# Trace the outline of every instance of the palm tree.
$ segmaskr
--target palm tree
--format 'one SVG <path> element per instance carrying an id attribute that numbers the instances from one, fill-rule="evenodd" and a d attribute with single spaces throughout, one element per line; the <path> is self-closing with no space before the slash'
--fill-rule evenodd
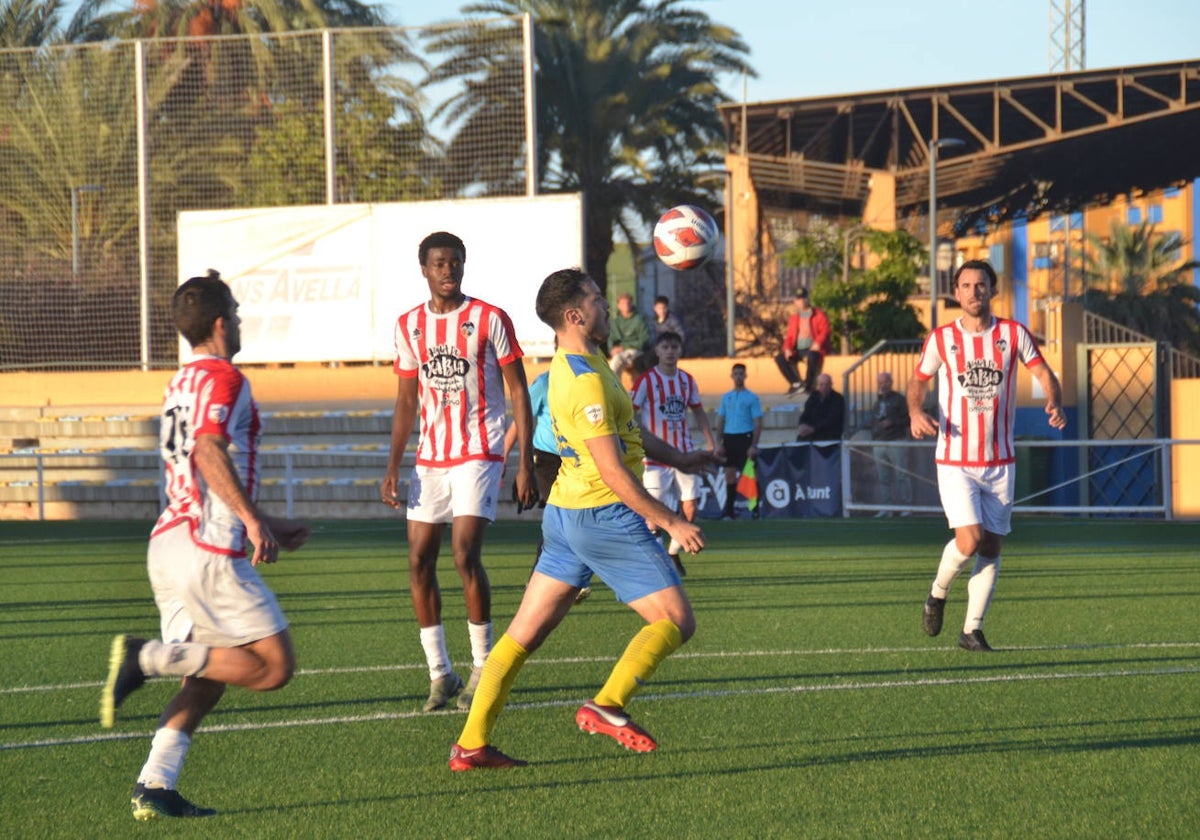
<path id="1" fill-rule="evenodd" d="M 581 192 L 585 195 L 587 271 L 603 288 L 606 284 L 606 263 L 613 250 L 613 230 L 620 230 L 631 243 L 639 240 L 664 208 L 683 201 L 702 203 L 712 197 L 696 178 L 700 170 L 720 163 L 725 139 L 715 106 L 727 100 L 714 80 L 722 72 L 754 73 L 744 59 L 750 50 L 735 31 L 674 0 L 489 0 L 462 7 L 461 14 L 475 17 L 531 13 L 535 24 L 539 188 L 551 192 Z M 470 164 L 465 142 L 503 110 L 519 108 L 519 56 L 497 56 L 480 28 L 433 30 L 429 50 L 447 56 L 428 78 L 430 86 L 449 79 L 477 79 L 500 75 L 510 81 L 490 87 L 471 83 L 443 106 L 439 116 L 454 122 L 457 130 L 449 145 L 449 169 L 459 188 L 482 183 L 488 190 L 512 190 L 513 165 L 523 153 L 516 143 L 500 155 L 500 165 Z M 642 235 L 634 229 L 633 219 L 643 222 Z"/>
<path id="2" fill-rule="evenodd" d="M 110 0 L 88 0 L 96 11 L 83 40 L 142 39 L 148 82 L 161 93 L 150 103 L 148 143 L 152 150 L 150 221 L 152 294 L 162 298 L 175 287 L 175 221 L 178 211 L 256 204 L 323 201 L 324 132 L 311 130 L 321 125 L 324 96 L 321 30 L 333 30 L 338 197 L 354 200 L 391 200 L 423 193 L 419 181 L 430 146 L 418 106 L 405 100 L 403 84 L 387 77 L 394 65 L 414 63 L 424 71 L 403 32 L 388 29 L 375 6 L 356 0 L 140 0 L 118 4 Z M 154 344 L 173 341 L 171 326 L 157 320 L 152 326 Z"/>
<path id="3" fill-rule="evenodd" d="M 0 47 L 8 48 L 40 46 L 51 42 L 57 37 L 59 28 L 58 21 L 62 6 L 61 0 L 1 0 L 0 5 Z"/>
<path id="4" fill-rule="evenodd" d="M 355 0 L 137 0 L 132 7 L 97 17 L 92 35 L 99 38 L 169 37 L 275 33 L 314 29 L 381 26 L 385 23 L 374 6 Z M 113 4 L 113 0 L 90 0 L 98 8 Z"/>
<path id="5" fill-rule="evenodd" d="M 84 34 L 89 30 L 98 4 L 105 0 L 85 0 L 77 5 L 74 13 L 64 28 L 61 18 L 69 4 L 63 0 L 0 0 L 0 48 L 38 47 L 84 40 Z"/>
<path id="6" fill-rule="evenodd" d="M 1107 239 L 1089 233 L 1084 275 L 1086 287 L 1081 299 L 1087 309 L 1181 350 L 1200 356 L 1200 291 L 1191 281 L 1190 274 L 1200 266 L 1196 260 L 1183 261 L 1181 256 L 1185 242 L 1179 232 L 1159 234 L 1152 223 L 1144 222 L 1134 227 L 1114 221 Z"/>

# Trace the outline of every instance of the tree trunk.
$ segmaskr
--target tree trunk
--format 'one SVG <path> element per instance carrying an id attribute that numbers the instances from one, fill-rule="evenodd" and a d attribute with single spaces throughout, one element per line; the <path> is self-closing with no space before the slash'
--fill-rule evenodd
<path id="1" fill-rule="evenodd" d="M 614 249 L 612 235 L 613 226 L 610 213 L 606 212 L 587 211 L 585 203 L 585 236 L 586 258 L 585 272 L 597 283 L 602 295 L 607 296 L 607 263 Z"/>

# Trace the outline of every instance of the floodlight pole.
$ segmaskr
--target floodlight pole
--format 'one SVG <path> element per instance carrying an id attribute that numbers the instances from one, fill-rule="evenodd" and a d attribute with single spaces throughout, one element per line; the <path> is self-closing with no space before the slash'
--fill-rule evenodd
<path id="1" fill-rule="evenodd" d="M 937 191 L 936 180 L 938 153 L 939 148 L 966 145 L 963 140 L 956 138 L 930 139 L 928 144 L 929 160 L 929 240 L 930 244 L 929 257 L 930 303 L 930 332 L 937 327 L 938 289 L 938 278 L 936 257 L 937 245 Z"/>

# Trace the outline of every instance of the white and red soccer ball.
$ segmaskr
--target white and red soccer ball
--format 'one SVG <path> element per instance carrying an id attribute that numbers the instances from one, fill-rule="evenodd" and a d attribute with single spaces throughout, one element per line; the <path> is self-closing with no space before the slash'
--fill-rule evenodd
<path id="1" fill-rule="evenodd" d="M 720 232 L 716 222 L 708 212 L 693 205 L 678 205 L 665 212 L 656 223 L 653 233 L 654 249 L 660 260 L 669 267 L 676 270 L 685 270 L 699 267 L 709 260 L 716 251 L 720 238 Z"/>

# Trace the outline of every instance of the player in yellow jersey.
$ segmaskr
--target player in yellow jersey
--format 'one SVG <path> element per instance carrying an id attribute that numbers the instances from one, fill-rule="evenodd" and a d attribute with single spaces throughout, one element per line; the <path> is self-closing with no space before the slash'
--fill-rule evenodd
<path id="1" fill-rule="evenodd" d="M 665 530 L 690 553 L 701 551 L 706 541 L 700 528 L 650 497 L 641 482 L 644 456 L 694 473 L 714 467 L 713 454 L 706 449 L 684 454 L 640 429 L 630 398 L 610 368 L 600 348 L 609 331 L 607 304 L 595 282 L 579 269 L 566 269 L 547 276 L 539 291 L 536 305 L 539 318 L 555 329 L 558 348 L 550 368 L 549 405 L 562 464 L 543 516 L 544 548 L 515 617 L 488 657 L 465 726 L 449 757 L 451 771 L 524 766 L 490 744 L 492 730 L 519 670 L 529 655 L 540 646 L 571 608 L 577 592 L 597 573 L 647 623 L 632 639 L 601 690 L 578 710 L 575 722 L 582 731 L 608 735 L 629 749 L 644 752 L 656 749 L 656 741 L 623 711 L 637 689 L 648 680 L 662 661 L 695 633 L 695 618 L 679 577 L 663 546 L 646 527 L 646 521 Z"/>

